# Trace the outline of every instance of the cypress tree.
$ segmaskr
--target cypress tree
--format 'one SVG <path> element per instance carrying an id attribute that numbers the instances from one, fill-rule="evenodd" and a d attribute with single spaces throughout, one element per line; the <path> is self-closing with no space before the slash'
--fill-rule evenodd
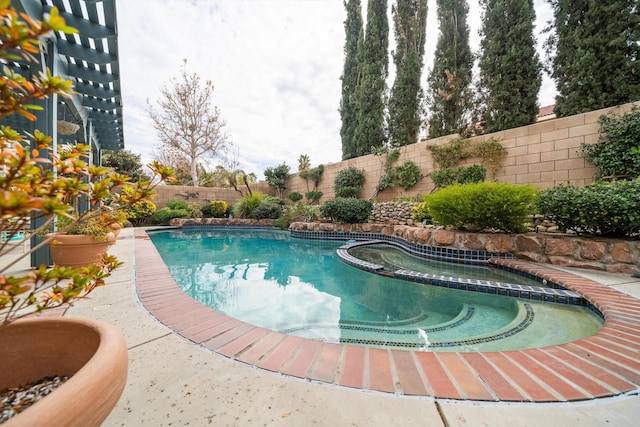
<path id="1" fill-rule="evenodd" d="M 341 78 L 342 82 L 342 96 L 340 106 L 340 112 L 342 124 L 340 133 L 342 144 L 342 159 L 344 160 L 355 157 L 356 150 L 354 137 L 355 129 L 357 124 L 355 100 L 354 93 L 357 85 L 359 70 L 358 72 L 357 54 L 358 42 L 363 36 L 363 26 L 360 0 L 349 0 L 344 3 L 347 13 L 347 17 L 345 23 L 345 30 L 346 38 L 344 50 L 345 56 L 343 73 Z"/>
<path id="2" fill-rule="evenodd" d="M 430 100 L 431 116 L 429 120 L 429 137 L 443 136 L 462 131 L 465 126 L 466 116 L 470 109 L 471 99 L 469 88 L 472 78 L 473 57 L 469 44 L 469 29 L 467 24 L 468 6 L 466 0 L 437 0 L 439 28 L 440 32 L 436 47 L 434 65 L 428 80 L 431 93 Z"/>
<path id="3" fill-rule="evenodd" d="M 533 32 L 535 17 L 533 0 L 482 0 L 481 4 L 484 8 L 481 46 L 480 71 L 480 87 L 486 94 L 484 101 L 484 117 L 488 132 L 492 132 L 527 125 L 535 122 L 539 108 L 537 99 L 541 84 L 541 64 L 536 50 Z"/>
<path id="4" fill-rule="evenodd" d="M 360 80 L 356 89 L 357 117 L 357 124 L 354 137 L 356 144 L 355 156 L 361 156 L 371 153 L 371 147 L 382 147 L 386 141 L 384 121 L 386 80 L 388 73 L 388 37 L 387 0 L 369 0 L 367 10 L 367 21 L 365 35 L 358 47 L 358 64 L 360 72 Z"/>
<path id="5" fill-rule="evenodd" d="M 389 102 L 389 120 L 388 127 L 391 146 L 401 146 L 416 143 L 421 122 L 421 106 L 423 94 L 420 83 L 422 72 L 425 40 L 426 36 L 427 0 L 397 0 L 397 6 L 392 6 L 392 14 L 395 26 L 396 50 L 393 55 L 396 71 L 396 75 Z"/>
<path id="6" fill-rule="evenodd" d="M 555 113 L 561 117 L 608 107 L 640 99 L 640 71 L 637 64 L 640 54 L 639 38 L 640 25 L 638 0 L 548 0 L 553 9 L 554 21 L 548 30 L 555 30 L 547 42 L 547 52 L 552 58 L 552 76 L 556 83 L 557 91 Z"/>

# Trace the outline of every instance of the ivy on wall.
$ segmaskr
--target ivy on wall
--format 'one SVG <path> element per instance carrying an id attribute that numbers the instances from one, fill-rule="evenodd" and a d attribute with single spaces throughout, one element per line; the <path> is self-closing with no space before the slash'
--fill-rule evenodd
<path id="1" fill-rule="evenodd" d="M 470 140 L 466 138 L 456 138 L 442 145 L 428 145 L 427 148 L 431 153 L 434 164 L 440 169 L 445 169 L 455 167 L 459 162 L 468 158 L 479 157 L 483 166 L 487 169 L 494 179 L 498 171 L 502 166 L 503 161 L 507 154 L 507 150 L 503 146 L 497 139 L 492 138 L 472 145 Z"/>

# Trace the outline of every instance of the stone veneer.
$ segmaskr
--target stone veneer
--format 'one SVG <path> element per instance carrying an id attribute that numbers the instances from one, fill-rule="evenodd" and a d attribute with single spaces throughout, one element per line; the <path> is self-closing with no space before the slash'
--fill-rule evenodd
<path id="1" fill-rule="evenodd" d="M 322 222 L 295 222 L 290 225 L 290 229 L 295 231 L 374 233 L 399 237 L 416 244 L 497 253 L 510 253 L 519 259 L 563 266 L 632 274 L 640 270 L 640 241 L 549 233 L 504 234 L 498 233 L 477 233 L 403 225 L 389 225 L 368 223 L 362 224 L 338 224 Z M 228 219 L 173 219 L 170 225 L 179 226 L 186 224 L 203 226 L 210 225 L 229 225 L 244 226 L 261 225 L 266 226 L 271 225 L 272 220 Z"/>
<path id="2" fill-rule="evenodd" d="M 495 253 L 510 253 L 520 259 L 563 266 L 600 270 L 617 273 L 634 273 L 640 270 L 640 240 L 624 240 L 585 236 L 562 235 L 555 233 L 527 233 L 523 234 L 477 233 L 402 225 L 364 224 L 304 223 L 299 222 L 291 224 L 290 229 L 299 231 L 376 233 L 403 238 L 412 243 L 437 247 L 449 247 L 459 249 L 485 251 Z"/>

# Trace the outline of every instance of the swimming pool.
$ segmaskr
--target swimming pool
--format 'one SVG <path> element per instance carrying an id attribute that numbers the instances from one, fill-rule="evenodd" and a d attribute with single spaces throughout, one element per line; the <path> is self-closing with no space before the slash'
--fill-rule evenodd
<path id="1" fill-rule="evenodd" d="M 248 323 L 289 334 L 331 342 L 359 344 L 375 347 L 438 351 L 485 351 L 530 348 L 573 341 L 593 334 L 602 326 L 602 319 L 587 308 L 564 304 L 550 304 L 539 301 L 469 292 L 391 278 L 356 269 L 340 261 L 335 253 L 346 241 L 311 240 L 295 238 L 283 231 L 235 229 L 182 229 L 148 233 L 178 285 L 195 299 L 223 313 Z"/>

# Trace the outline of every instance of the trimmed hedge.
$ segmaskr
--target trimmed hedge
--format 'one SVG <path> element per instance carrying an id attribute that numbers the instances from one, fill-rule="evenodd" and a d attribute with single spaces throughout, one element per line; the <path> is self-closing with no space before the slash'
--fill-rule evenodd
<path id="1" fill-rule="evenodd" d="M 566 185 L 559 185 L 541 192 L 536 203 L 539 213 L 544 217 L 555 223 L 561 231 L 565 231 L 615 237 L 628 237 L 637 236 L 640 231 L 640 179 L 629 181 L 615 181 L 611 182 L 599 181 L 581 188 L 570 184 Z"/>
<path id="2" fill-rule="evenodd" d="M 480 183 L 449 186 L 425 197 L 429 213 L 435 222 L 445 226 L 452 226 L 457 229 L 473 231 L 494 230 L 518 233 L 528 231 L 527 223 L 530 217 L 534 212 L 534 203 L 536 199 L 536 190 L 530 185 L 518 185 L 490 182 L 482 182 Z"/>
<path id="3" fill-rule="evenodd" d="M 168 207 L 164 207 L 157 211 L 153 215 L 153 223 L 163 225 L 168 225 L 171 219 L 176 218 L 190 218 L 192 213 L 187 209 L 172 209 Z"/>
<path id="4" fill-rule="evenodd" d="M 331 219 L 335 222 L 352 224 L 357 223 L 363 223 L 367 222 L 373 209 L 372 203 L 368 200 L 351 198 L 337 198 L 326 201 L 321 207 L 321 211 L 323 216 Z"/>

